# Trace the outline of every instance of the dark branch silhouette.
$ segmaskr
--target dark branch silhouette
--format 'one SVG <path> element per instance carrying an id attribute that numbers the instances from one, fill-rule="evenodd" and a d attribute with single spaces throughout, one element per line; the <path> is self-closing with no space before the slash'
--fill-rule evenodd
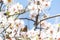
<path id="1" fill-rule="evenodd" d="M 34 20 L 27 18 L 18 18 L 23 20 L 26 19 L 24 20 L 29 20 L 35 22 Z"/>
<path id="2" fill-rule="evenodd" d="M 38 22 L 38 24 L 43 21 L 46 20 L 53 18 L 60 17 L 60 15 L 56 15 L 54 16 L 48 17 L 44 19 L 40 20 L 40 22 Z"/>

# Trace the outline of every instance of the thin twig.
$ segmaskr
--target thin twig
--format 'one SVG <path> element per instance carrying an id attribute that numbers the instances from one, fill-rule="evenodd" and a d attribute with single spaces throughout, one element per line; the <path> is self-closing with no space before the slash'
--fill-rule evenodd
<path id="1" fill-rule="evenodd" d="M 56 15 L 54 16 L 48 17 L 44 19 L 40 20 L 40 22 L 38 22 L 38 24 L 43 21 L 46 20 L 57 17 L 60 17 L 60 15 Z"/>
<path id="2" fill-rule="evenodd" d="M 9 26 L 4 29 L 0 34 L 1 34 L 8 29 L 6 28 L 9 28 L 10 24 Z"/>
<path id="3" fill-rule="evenodd" d="M 20 18 L 18 19 L 22 19 L 29 20 L 35 22 L 34 20 L 27 18 Z"/>

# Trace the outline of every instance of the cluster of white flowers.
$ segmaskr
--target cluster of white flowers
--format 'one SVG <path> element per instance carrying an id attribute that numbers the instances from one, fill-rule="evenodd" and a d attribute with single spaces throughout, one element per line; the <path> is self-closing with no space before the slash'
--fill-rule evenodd
<path id="1" fill-rule="evenodd" d="M 8 39 L 7 37 L 6 40 L 10 40 L 11 39 L 11 40 L 17 40 L 14 37 L 21 37 L 22 40 L 26 39 L 27 40 L 27 38 L 31 39 L 31 40 L 40 40 L 41 39 L 41 40 L 55 40 L 55 38 L 56 38 L 56 40 L 58 40 L 60 37 L 59 35 L 60 35 L 60 31 L 57 31 L 58 30 L 59 26 L 57 25 L 58 26 L 54 25 L 54 27 L 53 26 L 51 26 L 51 24 L 45 21 L 43 21 L 41 22 L 41 25 L 44 29 L 41 31 L 41 36 L 39 31 L 34 31 L 34 29 L 30 30 L 26 32 L 20 32 L 21 28 L 24 28 L 25 26 L 24 26 L 24 21 L 19 19 L 16 19 L 14 20 L 14 17 L 10 17 L 7 19 L 7 17 L 5 15 L 3 15 L 3 12 L 1 12 L 2 14 L 0 15 L 0 18 L 1 16 L 4 16 L 1 18 L 0 22 L 3 22 L 2 24 L 4 24 L 4 27 L 6 27 L 7 26 L 7 24 L 10 24 L 9 28 L 6 30 L 6 35 L 10 35 L 8 37 L 11 37 Z M 1 40 L 4 40 L 1 38 Z M 5 22 L 5 25 L 4 22 Z M 3 27 L 3 26 L 0 26 Z M 4 19 L 6 19 L 4 20 Z M 1 20 L 3 20 L 1 21 Z M 5 21 L 6 21 L 6 22 Z M 5 26 L 6 25 L 6 26 Z M 40 35 L 40 36 L 39 35 Z M 56 37 L 57 36 L 57 37 Z"/>
<path id="2" fill-rule="evenodd" d="M 23 10 L 23 6 L 21 4 L 17 3 L 12 5 L 11 5 L 8 10 L 10 16 L 11 15 L 21 13 Z"/>
<path id="3" fill-rule="evenodd" d="M 10 38 L 17 37 L 21 36 L 19 35 L 20 33 L 21 28 L 24 28 L 25 27 L 24 22 L 23 20 L 17 19 L 12 22 L 10 20 L 10 25 L 8 29 L 6 31 L 6 35 L 9 35 Z M 8 39 L 7 37 L 6 39 Z"/>
<path id="4" fill-rule="evenodd" d="M 3 13 L 5 12 L 0 12 L 0 27 L 8 26 L 7 25 L 7 18 Z"/>
<path id="5" fill-rule="evenodd" d="M 53 24 L 53 25 L 49 23 L 45 22 L 47 21 L 42 21 L 41 23 L 41 27 L 45 28 L 41 31 L 41 38 L 44 40 L 60 40 L 60 35 L 59 37 L 60 33 L 60 24 Z"/>
<path id="6" fill-rule="evenodd" d="M 21 4 L 17 3 L 15 4 L 10 5 L 7 9 L 9 10 L 6 10 L 6 14 L 9 15 L 19 14 L 23 12 L 23 6 Z"/>
<path id="7" fill-rule="evenodd" d="M 21 32 L 20 35 L 21 38 L 19 39 L 24 40 L 24 39 L 27 40 L 27 38 L 30 38 L 30 40 L 58 40 L 60 38 L 59 34 L 60 36 L 60 32 L 59 32 L 55 29 L 59 27 L 55 25 L 54 26 L 54 27 L 50 25 L 52 24 L 48 23 L 45 21 L 46 22 L 42 22 L 43 25 L 43 23 L 45 24 L 41 27 L 45 28 L 41 31 L 41 33 L 40 35 L 40 31 L 34 31 L 34 29 L 30 30 L 26 32 Z M 14 35 L 14 32 L 11 36 L 10 34 L 10 37 Z M 17 36 L 16 34 L 17 38 L 19 35 Z M 12 37 L 11 39 L 13 39 Z M 23 24 L 23 23 L 22 22 L 22 24 Z"/>
<path id="8" fill-rule="evenodd" d="M 24 10 L 23 6 L 20 3 L 14 3 L 15 0 L 2 0 L 5 6 L 6 4 L 5 11 L 2 11 L 0 12 L 0 29 L 1 29 L 0 34 L 2 30 L 4 31 L 3 29 L 7 28 L 7 29 L 5 30 L 6 32 L 4 35 L 5 35 L 6 38 L 5 40 L 16 40 L 15 38 L 11 38 L 14 37 L 16 35 L 19 36 L 21 28 L 24 28 L 26 26 L 24 25 L 24 21 L 17 18 L 16 18 L 17 15 L 15 17 L 15 14 L 19 14 L 22 13 Z M 0 40 L 3 40 L 3 38 L 2 37 L 0 37 Z M 10 16 L 10 15 L 14 15 L 14 16 Z M 9 16 L 9 17 L 8 16 Z M 7 27 L 8 27 L 8 28 Z M 2 28 L 2 29 L 1 28 Z M 4 32 L 3 33 L 4 33 Z M 8 37 L 8 38 L 7 38 Z"/>
<path id="9" fill-rule="evenodd" d="M 9 37 L 14 37 L 15 33 L 17 36 L 19 36 L 21 28 L 24 28 L 26 26 L 24 25 L 24 21 L 17 18 L 17 19 L 15 19 L 16 16 L 12 16 L 8 18 L 7 17 L 6 15 L 4 15 L 4 12 L 0 12 L 0 29 L 2 30 L 0 31 L 0 34 L 3 29 L 1 29 L 1 28 L 4 28 L 4 29 L 7 28 L 6 30 L 6 35 L 4 36 L 9 35 Z M 4 40 L 1 37 L 0 40 Z M 12 40 L 15 38 L 12 38 Z M 6 40 L 7 40 L 7 37 Z M 8 27 L 8 28 L 7 27 Z M 9 40 L 9 39 L 8 40 Z"/>
<path id="10" fill-rule="evenodd" d="M 11 15 L 18 14 L 24 12 L 24 10 L 23 6 L 19 3 L 15 3 L 14 4 L 15 0 L 2 0 L 5 5 L 5 9 L 4 9 L 7 15 Z"/>
<path id="11" fill-rule="evenodd" d="M 34 19 L 38 13 L 40 13 L 45 9 L 50 7 L 51 3 L 51 0 L 30 0 L 31 2 L 29 6 L 28 7 L 29 11 L 30 9 L 30 15 L 31 19 Z M 38 12 L 38 11 L 39 11 L 40 12 Z"/>
<path id="12" fill-rule="evenodd" d="M 14 14 L 19 14 L 22 13 L 24 10 L 23 6 L 20 4 L 19 3 L 12 4 L 14 0 L 2 0 L 4 4 L 7 6 L 7 9 L 5 10 L 5 12 L 0 12 L 0 28 L 4 28 L 4 29 L 7 28 L 5 31 L 7 32 L 5 33 L 5 40 L 60 40 L 60 24 L 56 26 L 56 24 L 52 26 L 50 23 L 48 23 L 49 22 L 43 21 L 41 22 L 41 26 L 44 29 L 40 31 L 40 30 L 35 31 L 34 28 L 32 30 L 28 30 L 27 32 L 23 32 L 21 31 L 24 27 L 26 27 L 23 20 L 16 18 L 16 16 Z M 38 15 L 38 13 L 41 13 L 42 11 L 45 10 L 46 8 L 50 7 L 51 3 L 52 0 L 31 0 L 29 1 L 31 3 L 29 4 L 27 9 L 30 11 L 30 17 L 31 17 L 31 19 L 34 19 L 35 21 L 36 15 Z M 3 38 L 0 36 L 0 40 L 3 40 Z M 6 14 L 5 13 L 6 12 Z M 6 14 L 8 14 L 6 15 Z M 8 15 L 8 16 L 7 16 Z M 12 15 L 13 15 L 13 16 Z M 8 27 L 8 28 L 7 27 Z M 1 33 L 1 32 L 0 32 Z"/>

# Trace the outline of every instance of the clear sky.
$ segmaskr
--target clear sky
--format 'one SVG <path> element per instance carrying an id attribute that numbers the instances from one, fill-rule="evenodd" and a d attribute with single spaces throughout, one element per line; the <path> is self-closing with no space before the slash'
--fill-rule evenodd
<path id="1" fill-rule="evenodd" d="M 50 10 L 47 10 L 48 14 L 51 16 L 55 15 L 60 14 L 60 0 L 52 0 L 52 2 Z M 60 18 L 58 17 L 59 18 L 55 18 L 47 20 L 48 21 L 53 24 L 54 23 L 60 23 Z M 28 3 L 28 0 L 19 0 L 15 1 L 21 3 L 25 8 Z M 30 21 L 30 22 L 26 20 L 25 19 L 25 24 L 27 24 L 30 30 L 32 28 L 33 24 L 31 23 L 34 23 Z M 26 14 L 20 15 L 20 17 L 27 17 L 28 19 L 28 13 L 29 15 L 28 11 Z"/>

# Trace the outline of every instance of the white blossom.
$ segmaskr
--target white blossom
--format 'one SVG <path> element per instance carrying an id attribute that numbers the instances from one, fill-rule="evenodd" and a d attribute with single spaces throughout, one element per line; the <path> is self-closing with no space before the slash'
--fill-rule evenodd
<path id="1" fill-rule="evenodd" d="M 23 11 L 23 6 L 21 4 L 17 3 L 16 4 L 12 4 L 8 9 L 9 14 L 7 15 L 12 15 L 22 13 Z"/>
<path id="2" fill-rule="evenodd" d="M 0 40 L 3 40 L 2 36 L 1 38 L 0 36 Z"/>
<path id="3" fill-rule="evenodd" d="M 9 28 L 5 31 L 8 33 L 12 32 L 12 29 Z"/>
<path id="4" fill-rule="evenodd" d="M 14 17 L 9 17 L 8 19 L 8 23 L 10 23 L 14 24 Z"/>

